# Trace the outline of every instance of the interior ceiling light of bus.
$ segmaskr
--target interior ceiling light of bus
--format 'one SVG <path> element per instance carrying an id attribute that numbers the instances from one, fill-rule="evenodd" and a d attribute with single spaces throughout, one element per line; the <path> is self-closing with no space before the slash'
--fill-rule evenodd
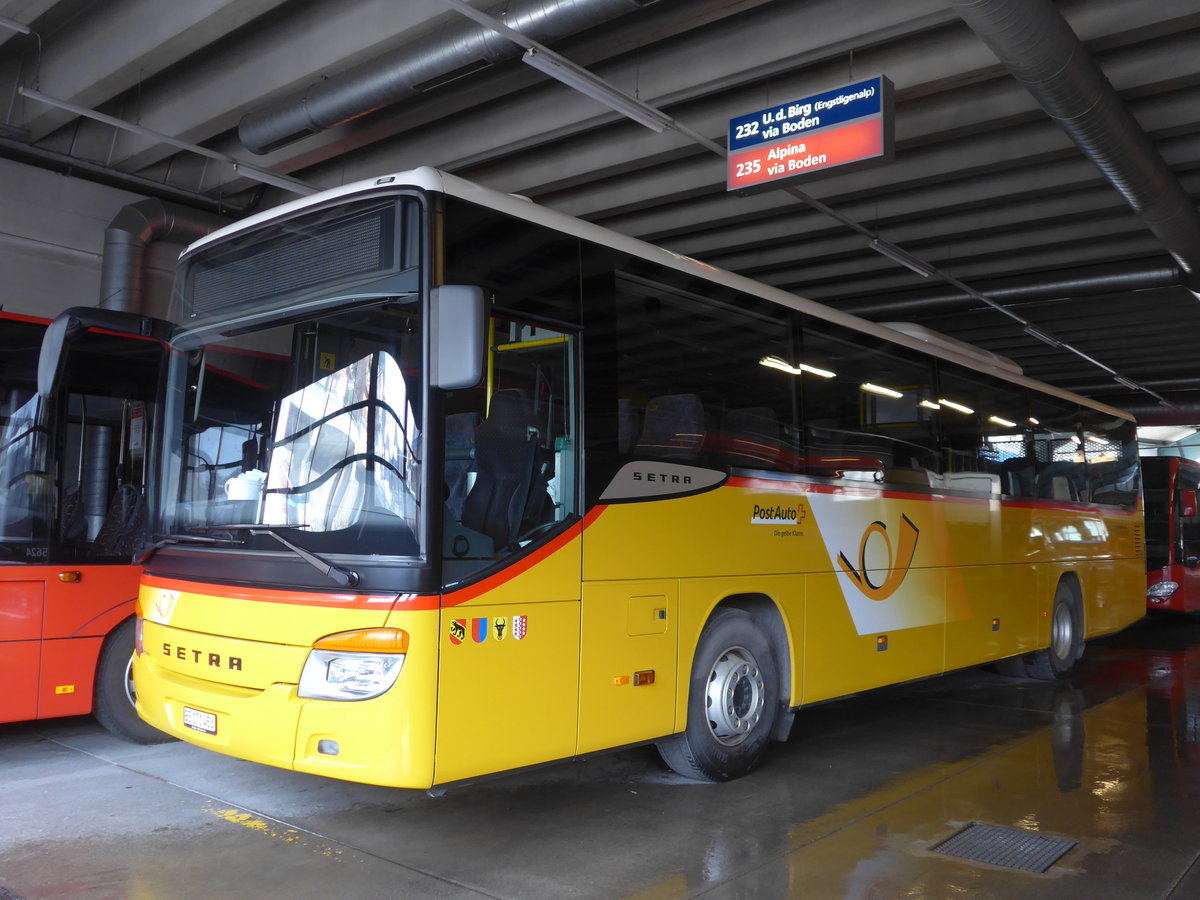
<path id="1" fill-rule="evenodd" d="M 902 392 L 889 388 L 868 382 L 860 385 L 860 388 L 864 391 L 870 392 L 897 399 L 904 397 Z"/>
<path id="2" fill-rule="evenodd" d="M 768 356 L 760 360 L 760 365 L 795 375 L 806 373 L 825 378 L 834 378 L 837 374 L 829 370 L 823 369 L 803 363 L 798 363 L 794 366 L 775 356 Z"/>

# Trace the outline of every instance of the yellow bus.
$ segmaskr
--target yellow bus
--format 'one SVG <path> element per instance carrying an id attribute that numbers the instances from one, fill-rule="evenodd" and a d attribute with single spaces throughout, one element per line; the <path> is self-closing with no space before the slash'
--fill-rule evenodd
<path id="1" fill-rule="evenodd" d="M 140 715 L 157 728 L 206 748 L 287 769 L 382 785 L 420 789 L 613 748 L 655 741 L 671 768 L 698 779 L 723 781 L 751 771 L 804 705 L 988 662 L 1041 678 L 1065 674 L 1089 638 L 1118 630 L 1144 614 L 1144 556 L 1134 424 L 1125 414 L 1026 378 L 1012 362 L 906 326 L 884 327 L 425 167 L 317 194 L 213 233 L 183 253 L 176 283 L 160 456 L 154 467 L 154 545 L 145 551 L 134 674 Z"/>

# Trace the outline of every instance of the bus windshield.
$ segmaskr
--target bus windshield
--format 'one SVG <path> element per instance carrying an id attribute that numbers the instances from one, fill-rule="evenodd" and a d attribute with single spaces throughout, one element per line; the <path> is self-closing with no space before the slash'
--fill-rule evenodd
<path id="1" fill-rule="evenodd" d="M 390 298 L 286 324 L 224 332 L 218 327 L 180 334 L 173 343 L 164 446 L 167 467 L 157 531 L 167 536 L 199 536 L 248 549 L 280 551 L 278 537 L 312 552 L 416 557 L 420 546 L 421 380 L 419 315 L 415 302 Z"/>

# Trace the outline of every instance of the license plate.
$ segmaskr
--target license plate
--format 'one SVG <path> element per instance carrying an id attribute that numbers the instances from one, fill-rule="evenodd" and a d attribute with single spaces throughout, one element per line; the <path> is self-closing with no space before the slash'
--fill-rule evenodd
<path id="1" fill-rule="evenodd" d="M 217 718 L 215 714 L 194 709 L 184 706 L 183 711 L 183 723 L 185 727 L 214 736 L 217 732 Z"/>

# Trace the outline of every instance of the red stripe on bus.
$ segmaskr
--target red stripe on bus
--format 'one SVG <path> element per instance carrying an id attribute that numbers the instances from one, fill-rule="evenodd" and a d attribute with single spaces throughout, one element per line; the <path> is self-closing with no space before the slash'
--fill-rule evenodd
<path id="1" fill-rule="evenodd" d="M 390 594 L 386 595 L 338 593 L 321 594 L 227 585 L 210 585 L 214 589 L 206 592 L 207 583 L 175 580 L 143 575 L 142 584 L 152 588 L 204 594 L 254 602 L 348 609 L 380 609 L 393 607 L 407 610 L 438 609 L 438 595 L 404 594 Z"/>
<path id="2" fill-rule="evenodd" d="M 0 319 L 5 319 L 43 325 L 48 325 L 51 320 L 46 318 L 7 312 L 0 312 Z"/>

